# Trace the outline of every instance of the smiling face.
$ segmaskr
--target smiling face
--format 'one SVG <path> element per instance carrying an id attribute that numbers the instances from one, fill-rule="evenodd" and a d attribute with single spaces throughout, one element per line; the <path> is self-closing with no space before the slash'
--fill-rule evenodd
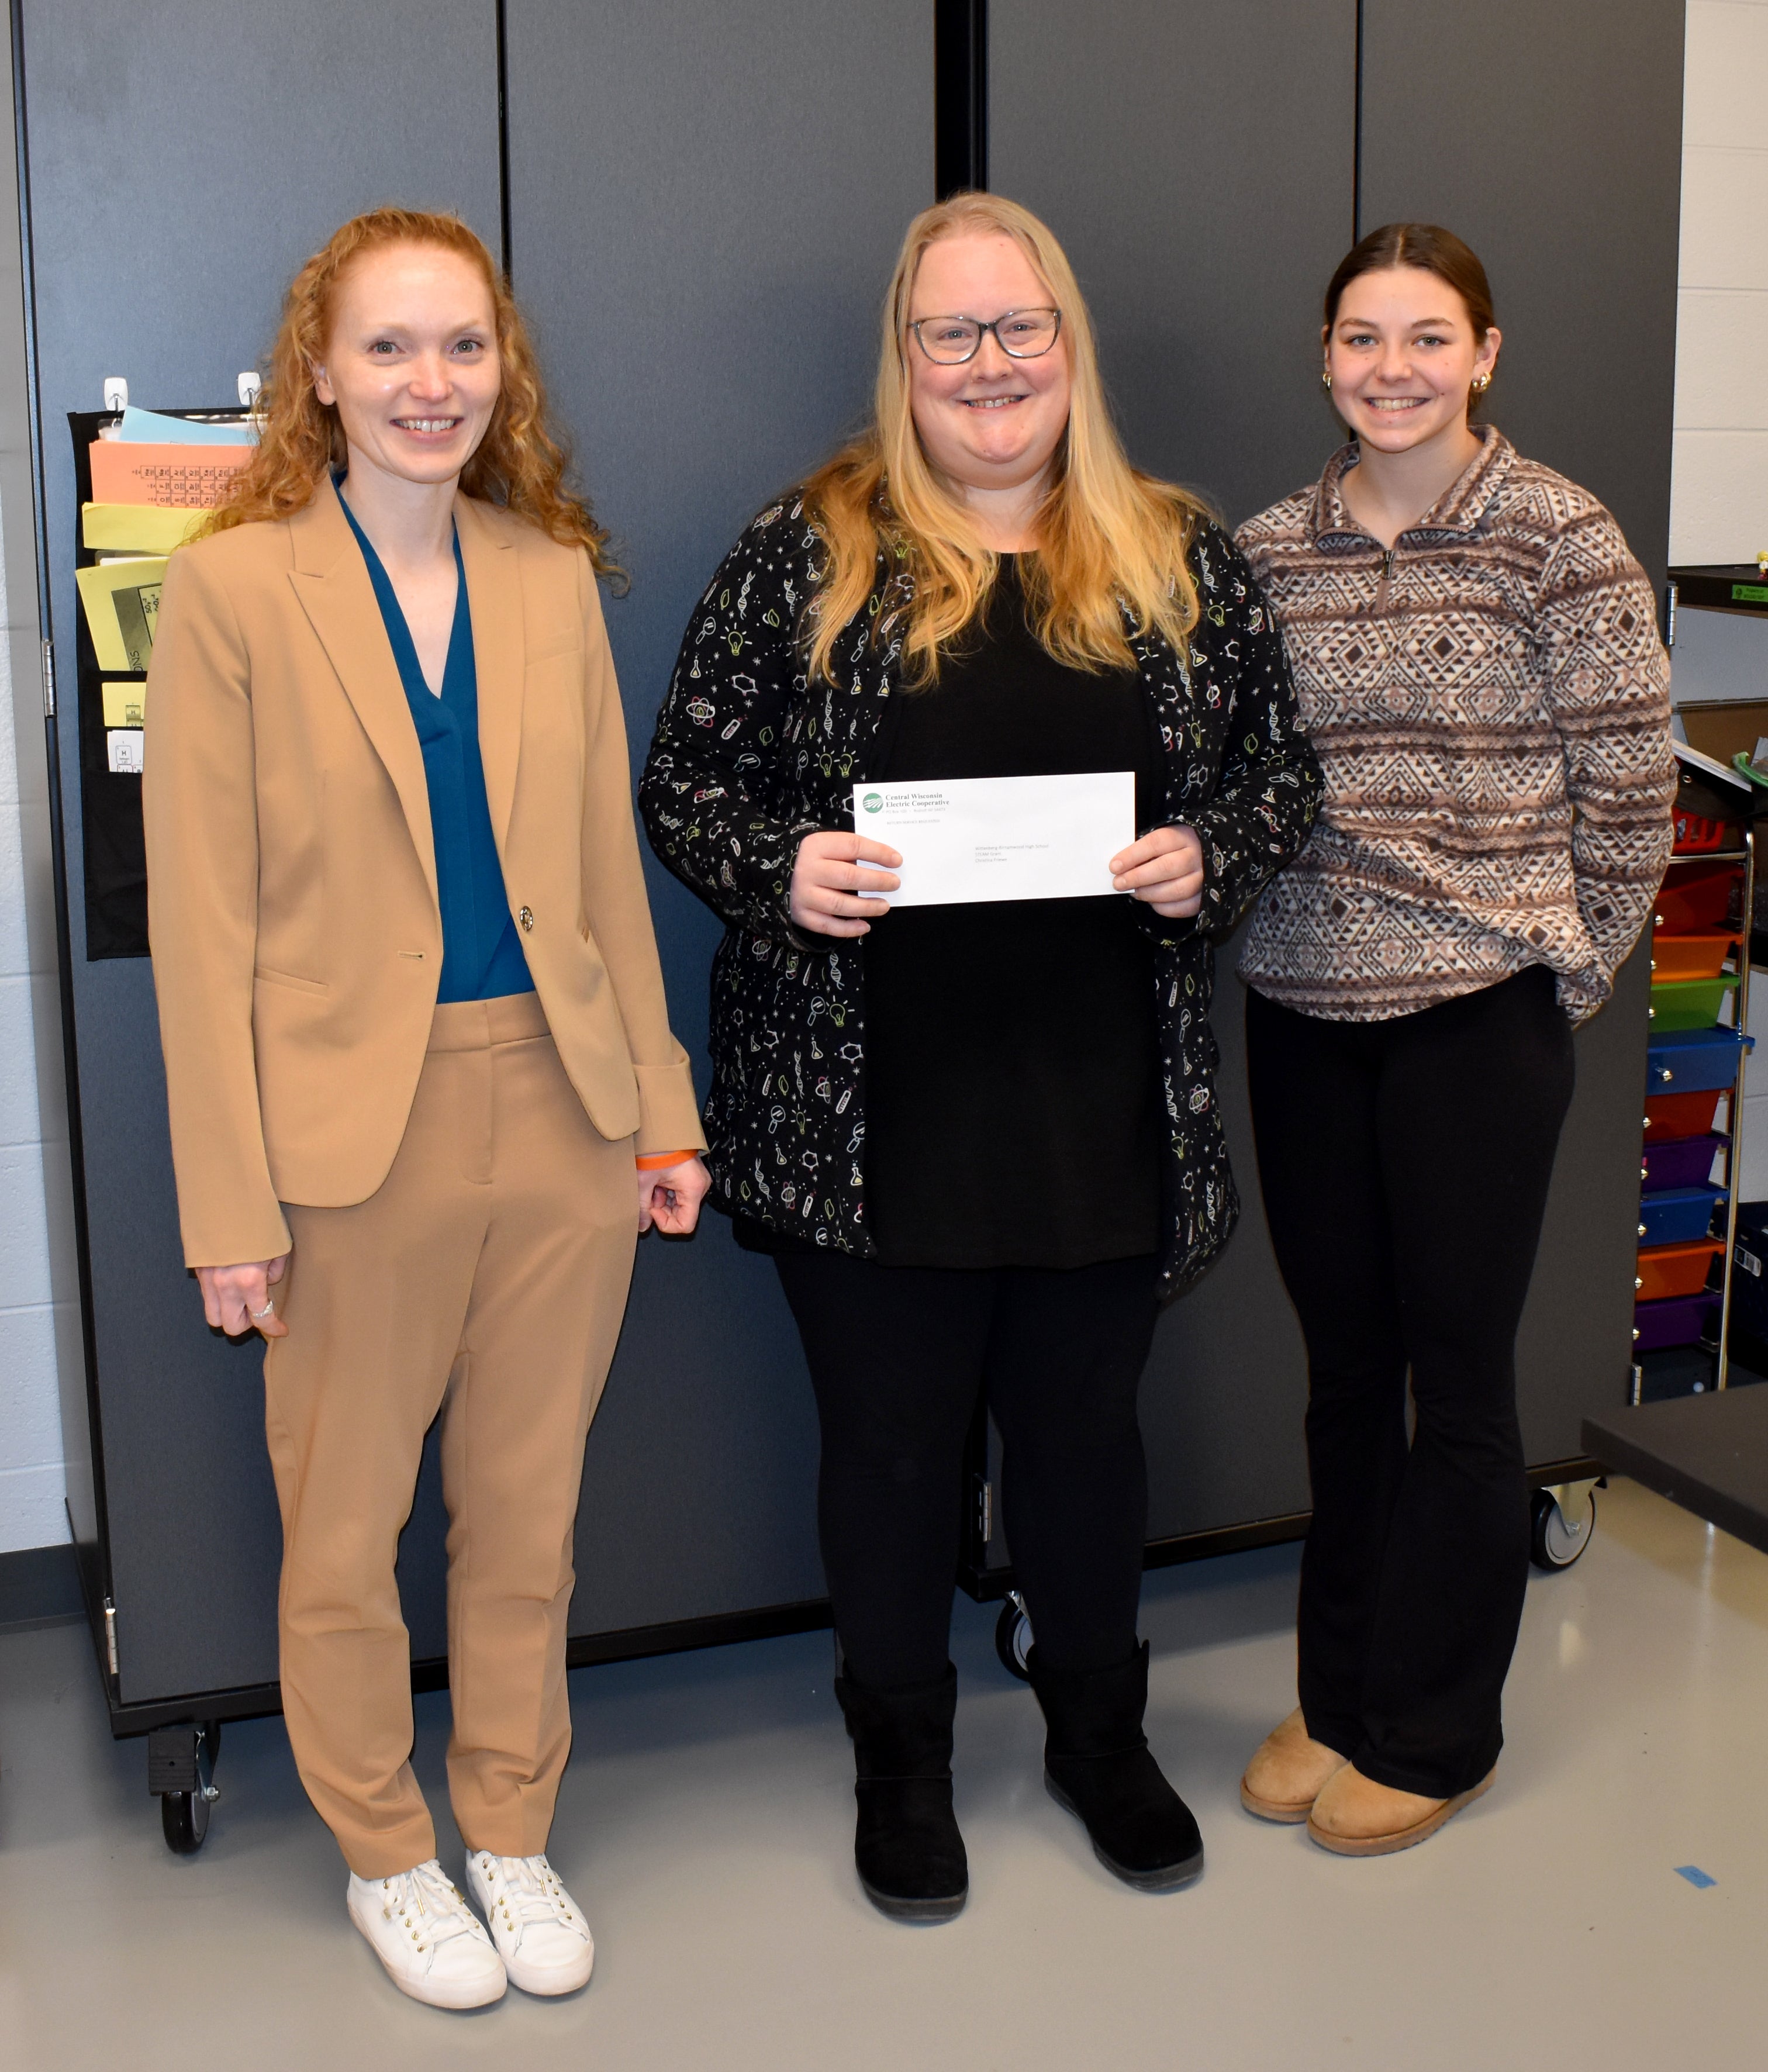
<path id="1" fill-rule="evenodd" d="M 927 359 L 911 334 L 907 343 L 911 411 L 927 458 L 935 469 L 960 490 L 1014 491 L 1044 477 L 1067 430 L 1070 405 L 1071 372 L 1067 342 L 1061 335 L 1050 352 L 1034 360 L 1016 360 L 1003 352 L 993 332 L 985 335 L 974 357 L 961 365 L 940 365 Z M 937 240 L 924 252 L 916 273 L 909 310 L 911 322 L 940 316 L 964 316 L 990 323 L 1013 310 L 1053 306 L 1057 300 L 1016 239 L 1005 233 L 961 234 Z"/>
<path id="2" fill-rule="evenodd" d="M 319 400 L 336 406 L 350 450 L 352 467 L 365 464 L 407 482 L 437 485 L 458 476 L 485 435 L 498 400 L 501 380 L 492 294 L 479 269 L 463 255 L 433 246 L 401 245 L 374 249 L 357 260 L 339 282 L 326 364 L 314 369 Z"/>
<path id="3" fill-rule="evenodd" d="M 1331 401 L 1348 428 L 1365 446 L 1396 455 L 1440 441 L 1452 443 L 1466 437 L 1470 388 L 1476 379 L 1492 371 L 1501 338 L 1495 327 L 1478 339 L 1462 297 L 1434 273 L 1416 267 L 1400 266 L 1360 274 L 1345 286 L 1333 324 L 1323 333 L 1326 370 L 1331 378 Z"/>

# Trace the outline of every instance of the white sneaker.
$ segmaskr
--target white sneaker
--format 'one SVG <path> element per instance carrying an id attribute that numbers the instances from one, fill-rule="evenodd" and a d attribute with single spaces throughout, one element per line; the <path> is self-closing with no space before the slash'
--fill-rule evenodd
<path id="1" fill-rule="evenodd" d="M 494 2003 L 504 1996 L 507 1984 L 506 1968 L 486 1932 L 434 1858 L 401 1875 L 369 1881 L 351 1874 L 347 1902 L 350 1915 L 400 1990 L 417 2000 L 439 2007 L 462 2010 Z"/>
<path id="2" fill-rule="evenodd" d="M 469 1853 L 467 1861 L 467 1886 L 487 1916 L 495 1945 L 510 1979 L 526 1992 L 543 1996 L 562 1995 L 581 1988 L 590 1978 L 594 1959 L 593 1938 L 583 1917 L 542 1853 L 526 1857 L 499 1856 L 480 1850 Z"/>

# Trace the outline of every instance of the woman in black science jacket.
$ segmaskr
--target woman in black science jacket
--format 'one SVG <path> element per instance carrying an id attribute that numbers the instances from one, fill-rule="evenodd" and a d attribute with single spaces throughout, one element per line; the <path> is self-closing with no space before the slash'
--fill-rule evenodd
<path id="1" fill-rule="evenodd" d="M 821 1421 L 819 1529 L 845 1671 L 836 1687 L 857 1749 L 858 1873 L 872 1901 L 898 1918 L 948 1918 L 968 1891 L 949 1777 L 956 1678 L 947 1656 L 966 1432 L 984 1389 L 1003 1438 L 1005 1524 L 1036 1636 L 1029 1671 L 1046 1720 L 1046 1780 L 1114 1873 L 1143 1889 L 1170 1889 L 1202 1870 L 1201 1838 L 1143 1737 L 1148 1652 L 1136 1634 L 1147 1495 L 1136 1396 L 1161 1297 L 1183 1287 L 1224 1243 L 1238 1211 L 1211 1082 L 1210 945 L 1302 845 L 1318 791 L 1277 632 L 1239 552 L 1190 497 L 1130 468 L 1108 420 L 1088 316 L 1061 248 L 1034 216 L 997 196 L 966 195 L 924 212 L 910 226 L 887 298 L 874 426 L 746 528 L 693 614 L 639 789 L 656 852 L 727 923 L 713 968 L 712 1194 L 749 1247 L 771 1253 L 803 1338 Z M 1134 772 L 1137 839 L 1108 861 L 1119 896 L 927 906 L 890 913 L 898 853 L 853 832 L 853 783 L 1092 773 Z"/>

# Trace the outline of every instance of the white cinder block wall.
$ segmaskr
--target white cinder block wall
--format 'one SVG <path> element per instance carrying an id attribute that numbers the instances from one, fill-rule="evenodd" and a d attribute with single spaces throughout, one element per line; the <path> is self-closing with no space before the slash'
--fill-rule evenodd
<path id="1" fill-rule="evenodd" d="M 1768 546 L 1768 224 L 1762 198 L 1768 193 L 1768 0 L 1689 0 L 1688 20 L 1671 559 L 1674 564 L 1746 563 Z M 1768 620 L 1688 610 L 1680 615 L 1673 659 L 1675 694 L 1680 699 L 1768 698 Z M 1768 973 L 1752 975 L 1749 1022 L 1761 1044 L 1747 1074 L 1740 1178 L 1744 1199 L 1768 1199 Z"/>
<path id="2" fill-rule="evenodd" d="M 56 1005 L 34 602 L 26 593 L 31 515 L 25 470 L 22 341 L 10 306 L 0 317 L 0 500 L 10 601 L 0 602 L 0 1552 L 66 1539 L 56 1379 L 58 1359 L 78 1369 L 78 1322 L 68 1301 L 65 1119 L 60 1105 Z M 1689 0 L 1671 552 L 1674 562 L 1740 561 L 1768 547 L 1768 0 Z M 1768 627 L 1689 613 L 1680 627 L 1675 668 L 1679 696 L 1768 696 Z M 1744 1193 L 1768 1198 L 1768 1045 L 1746 1114 Z M 0 154 L 0 223 L 15 221 L 9 152 Z M 1768 1033 L 1768 985 L 1758 977 L 1752 991 L 1752 1025 Z M 15 294 L 15 266 L 16 247 L 0 257 L 0 293 Z M 10 91 L 0 108 L 10 129 Z"/>
<path id="3" fill-rule="evenodd" d="M 1768 547 L 1768 222 L 1763 199 L 1768 181 L 1768 0 L 1689 0 L 1687 31 L 1671 559 L 1677 563 L 1737 562 Z"/>

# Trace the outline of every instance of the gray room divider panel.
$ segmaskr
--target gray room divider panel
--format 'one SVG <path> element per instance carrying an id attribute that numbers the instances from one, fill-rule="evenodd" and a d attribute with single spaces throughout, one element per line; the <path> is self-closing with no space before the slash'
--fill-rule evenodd
<path id="1" fill-rule="evenodd" d="M 825 452 L 865 410 L 876 360 L 878 310 L 906 222 L 933 198 L 932 0 L 832 7 L 815 0 L 685 0 L 663 9 L 593 0 L 507 0 L 511 256 L 516 292 L 535 319 L 552 393 L 576 434 L 584 479 L 634 580 L 607 611 L 635 761 L 642 758 L 690 609 L 743 522 Z M 724 1217 L 709 1213 L 692 1244 L 643 1243 L 622 1345 L 589 1445 L 571 1630 L 578 1635 L 822 1597 L 814 1524 L 815 1416 L 796 1337 L 769 1263 L 736 1250 Z M 703 1092 L 708 968 L 719 928 L 706 909 L 653 865 L 651 890 L 676 1027 L 693 1050 Z"/>
<path id="2" fill-rule="evenodd" d="M 1110 6 L 1078 9 L 1068 0 L 990 0 L 989 185 L 1044 216 L 1063 240 L 1100 328 L 1107 380 L 1136 462 L 1203 492 L 1233 524 L 1310 479 L 1337 440 L 1317 382 L 1318 288 L 1348 242 L 1353 210 L 1356 76 L 1356 0 L 1113 0 Z"/>
<path id="3" fill-rule="evenodd" d="M 88 963 L 84 932 L 75 675 L 74 491 L 67 411 L 100 408 L 103 376 L 121 374 L 142 405 L 234 407 L 238 372 L 254 366 L 272 338 L 283 288 L 299 263 L 345 217 L 392 199 L 457 209 L 495 245 L 500 219 L 495 0 L 187 0 L 146 6 L 117 0 L 21 0 L 45 496 L 53 617 L 64 702 L 60 731 L 70 931 L 68 972 L 77 1042 L 96 1379 L 109 1568 L 99 1532 L 99 1490 L 71 1474 L 69 1502 L 90 1585 L 117 1605 L 117 1695 L 125 1704 L 275 1679 L 278 1531 L 263 1440 L 259 1356 L 212 1338 L 181 1262 L 150 967 L 144 959 Z M 73 1456 L 88 1405 L 64 1405 Z"/>
<path id="4" fill-rule="evenodd" d="M 1678 0 L 1499 0 L 1475 10 L 1448 0 L 1364 0 L 1360 206 L 1363 230 L 1396 219 L 1441 222 L 1466 238 L 1486 263 L 1505 341 L 1488 413 L 1519 449 L 1589 487 L 1613 510 L 1659 590 L 1667 567 L 1673 400 L 1684 8 Z M 1539 1260 L 1519 1343 L 1519 1391 L 1528 1457 L 1540 1462 L 1580 1454 L 1581 1418 L 1626 1400 L 1649 970 L 1643 948 L 1621 972 L 1614 1002 L 1577 1037 L 1578 1089 L 1564 1133 Z"/>
<path id="5" fill-rule="evenodd" d="M 1105 374 L 1133 460 L 1203 491 L 1232 524 L 1314 475 L 1338 438 L 1318 386 L 1318 294 L 1351 231 L 1355 162 L 1356 17 L 1355 0 L 1257 0 L 1232 8 L 1197 0 L 1117 0 L 1110 7 L 1078 10 L 1060 0 L 994 0 L 989 10 L 989 186 L 1037 209 L 1062 236 L 1097 319 Z M 1231 1156 L 1245 1207 L 1239 1231 L 1204 1281 L 1164 1314 L 1142 1391 L 1153 1540 L 1239 1526 L 1305 1511 L 1309 1499 L 1301 1436 L 1305 1359 L 1264 1227 L 1244 1090 L 1240 989 L 1230 948 L 1219 955 L 1215 1019 Z"/>
<path id="6" fill-rule="evenodd" d="M 1590 488 L 1615 512 L 1634 551 L 1660 589 L 1667 561 L 1685 9 L 1682 0 L 1503 0 L 1472 8 L 1453 0 L 1364 0 L 1361 229 L 1397 219 L 1442 222 L 1472 245 L 1488 269 L 1504 345 L 1487 412 L 1519 448 Z"/>

